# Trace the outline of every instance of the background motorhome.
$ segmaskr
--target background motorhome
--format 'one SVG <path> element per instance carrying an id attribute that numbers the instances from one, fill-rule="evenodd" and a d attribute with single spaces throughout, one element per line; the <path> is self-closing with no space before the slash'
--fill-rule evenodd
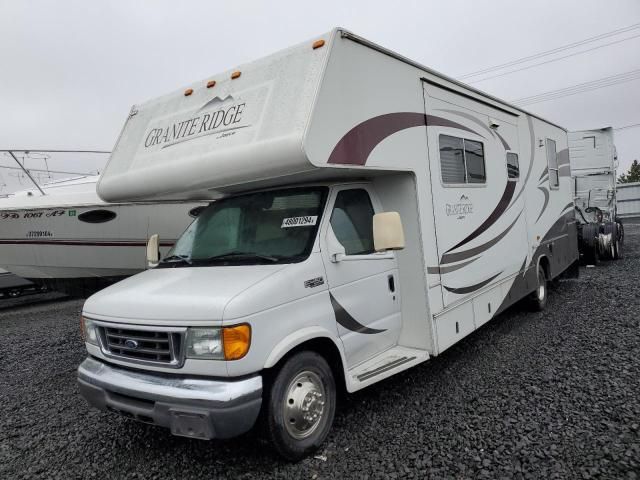
<path id="1" fill-rule="evenodd" d="M 599 258 L 616 259 L 623 255 L 624 229 L 618 218 L 616 194 L 616 170 L 618 163 L 612 127 L 601 128 L 601 129 L 569 132 L 570 161 L 577 220 L 579 225 L 579 243 L 581 252 L 588 263 L 597 263 Z"/>
<path id="2" fill-rule="evenodd" d="M 263 403 L 273 444 L 286 457 L 296 459 L 320 445 L 331 426 L 336 399 L 335 382 L 344 383 L 350 393 L 438 355 L 518 300 L 528 297 L 537 310 L 545 307 L 548 283 L 576 264 L 578 255 L 566 130 L 560 127 L 442 75 L 342 29 L 188 86 L 184 89 L 133 107 L 97 190 L 107 202 L 226 197 L 202 212 L 161 265 L 107 288 L 87 300 L 83 310 L 89 358 L 78 368 L 81 393 L 95 406 L 118 410 L 171 428 L 173 433 L 201 438 L 233 436 L 251 427 Z M 165 415 L 155 386 L 176 374 L 186 382 L 195 375 L 212 410 L 198 420 L 178 383 L 171 383 L 179 415 Z M 137 339 L 157 330 L 186 340 L 188 353 L 173 350 L 153 359 L 123 347 L 118 339 Z M 226 329 L 243 328 L 241 358 L 213 353 Z M 109 395 L 127 383 L 126 395 L 113 404 Z M 232 401 L 210 392 L 234 390 Z M 204 351 L 195 335 L 208 335 Z"/>
<path id="3" fill-rule="evenodd" d="M 640 182 L 633 182 L 635 183 L 617 184 L 617 200 L 618 204 L 617 209 L 618 217 L 623 220 L 638 223 L 640 220 Z"/>
<path id="4" fill-rule="evenodd" d="M 80 296 L 86 296 L 107 285 L 145 269 L 145 242 L 150 231 L 161 231 L 163 236 L 161 250 L 164 254 L 192 220 L 198 209 L 207 203 L 189 202 L 133 203 L 108 204 L 99 198 L 95 191 L 98 175 L 56 181 L 10 194 L 0 200 L 0 266 L 42 287 Z"/>

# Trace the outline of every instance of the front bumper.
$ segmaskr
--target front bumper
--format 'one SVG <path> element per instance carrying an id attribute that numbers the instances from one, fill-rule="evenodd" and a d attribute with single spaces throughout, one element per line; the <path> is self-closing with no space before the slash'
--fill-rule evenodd
<path id="1" fill-rule="evenodd" d="M 254 424 L 260 411 L 262 398 L 262 377 L 258 375 L 238 380 L 215 380 L 150 373 L 119 368 L 89 357 L 78 367 L 78 382 L 81 395 L 94 407 L 107 411 L 114 411 L 128 417 L 169 428 L 174 435 L 205 439 L 234 437 L 248 431 Z"/>

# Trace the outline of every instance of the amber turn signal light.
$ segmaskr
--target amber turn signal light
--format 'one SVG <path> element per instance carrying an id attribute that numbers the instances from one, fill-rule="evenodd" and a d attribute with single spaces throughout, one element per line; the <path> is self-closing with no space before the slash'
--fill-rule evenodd
<path id="1" fill-rule="evenodd" d="M 208 81 L 206 85 L 207 88 L 211 88 L 215 86 L 216 85 L 216 81 L 214 80 L 210 80 L 212 81 Z"/>
<path id="2" fill-rule="evenodd" d="M 241 72 L 239 71 L 234 71 L 231 75 L 231 79 L 236 79 L 240 77 L 241 76 Z"/>
<path id="3" fill-rule="evenodd" d="M 315 41 L 312 45 L 313 49 L 315 49 L 323 47 L 325 45 L 325 41 L 323 39 Z"/>
<path id="4" fill-rule="evenodd" d="M 237 360 L 242 358 L 245 356 L 249 349 L 251 341 L 251 327 L 247 324 L 235 325 L 237 326 L 226 327 L 222 328 L 224 356 L 225 360 Z"/>
<path id="5" fill-rule="evenodd" d="M 185 96 L 189 96 L 193 93 L 193 89 L 189 88 L 185 90 L 184 94 Z"/>

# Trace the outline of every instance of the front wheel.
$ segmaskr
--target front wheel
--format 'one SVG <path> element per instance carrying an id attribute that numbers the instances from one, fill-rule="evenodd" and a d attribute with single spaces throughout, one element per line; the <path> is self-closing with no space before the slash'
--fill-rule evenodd
<path id="1" fill-rule="evenodd" d="M 336 387 L 332 371 L 325 359 L 317 353 L 310 351 L 302 351 L 289 358 L 282 366 L 273 380 L 266 399 L 267 403 L 264 412 L 268 436 L 278 453 L 290 461 L 297 461 L 319 448 L 326 438 L 332 426 L 336 404 Z"/>
<path id="2" fill-rule="evenodd" d="M 540 264 L 537 270 L 537 285 L 535 291 L 531 294 L 529 299 L 531 308 L 535 311 L 542 311 L 546 307 L 548 295 L 547 281 L 545 273 L 543 268 Z"/>

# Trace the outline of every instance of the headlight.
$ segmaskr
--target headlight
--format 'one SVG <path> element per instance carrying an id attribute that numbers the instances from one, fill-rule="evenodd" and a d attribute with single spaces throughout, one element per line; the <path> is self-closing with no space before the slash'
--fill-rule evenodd
<path id="1" fill-rule="evenodd" d="M 81 328 L 84 341 L 91 344 L 98 346 L 99 345 L 98 338 L 98 333 L 97 328 L 93 321 L 90 320 L 83 317 L 81 317 Z"/>
<path id="2" fill-rule="evenodd" d="M 224 359 L 224 355 L 220 328 L 190 328 L 187 333 L 186 354 L 188 358 L 203 359 Z"/>
<path id="3" fill-rule="evenodd" d="M 236 360 L 244 357 L 249 350 L 251 338 L 251 327 L 247 324 L 242 324 L 233 326 L 220 328 L 189 328 L 187 333 L 186 350 L 186 358 L 201 359 L 232 360 Z"/>

